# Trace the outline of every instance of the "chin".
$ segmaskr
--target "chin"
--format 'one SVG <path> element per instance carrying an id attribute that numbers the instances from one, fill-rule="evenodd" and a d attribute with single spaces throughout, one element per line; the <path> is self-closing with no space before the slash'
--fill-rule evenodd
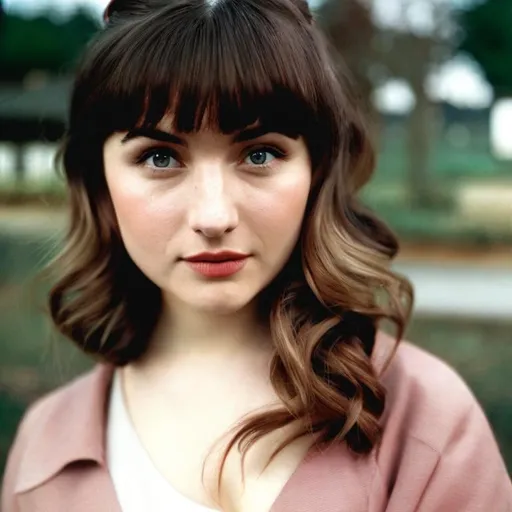
<path id="1" fill-rule="evenodd" d="M 209 303 L 191 304 L 191 306 L 195 308 L 196 311 L 209 314 L 213 314 L 221 316 L 230 315 L 235 314 L 246 306 L 247 304 L 241 304 L 229 302 L 214 301 Z"/>
<path id="2" fill-rule="evenodd" d="M 223 315 L 228 314 L 234 314 L 248 306 L 254 300 L 255 294 L 243 293 L 236 290 L 225 290 L 213 289 L 206 291 L 199 291 L 186 297 L 183 296 L 179 297 L 180 301 L 187 304 L 190 308 L 200 312 Z"/>

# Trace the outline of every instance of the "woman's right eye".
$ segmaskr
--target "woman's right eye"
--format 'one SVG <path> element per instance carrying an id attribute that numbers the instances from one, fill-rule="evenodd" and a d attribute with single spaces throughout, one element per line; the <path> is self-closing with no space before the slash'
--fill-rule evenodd
<path id="1" fill-rule="evenodd" d="M 177 168 L 180 166 L 179 162 L 174 156 L 173 151 L 167 148 L 157 148 L 146 152 L 138 159 L 138 162 L 152 168 L 162 170 Z"/>

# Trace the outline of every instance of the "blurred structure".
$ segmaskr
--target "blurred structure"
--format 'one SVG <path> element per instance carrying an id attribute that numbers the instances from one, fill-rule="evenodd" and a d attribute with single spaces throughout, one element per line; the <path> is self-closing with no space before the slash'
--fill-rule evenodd
<path id="1" fill-rule="evenodd" d="M 56 179 L 53 162 L 59 140 L 64 132 L 66 119 L 66 100 L 69 94 L 70 80 L 51 78 L 40 72 L 29 75 L 22 84 L 13 83 L 0 85 L 0 179 L 5 183 L 16 183 L 22 187 L 24 182 L 43 185 Z"/>
<path id="2" fill-rule="evenodd" d="M 13 193 L 26 189 L 33 191 L 40 187 L 47 189 L 56 182 L 53 161 L 58 143 L 65 129 L 68 99 L 74 62 L 84 46 L 98 28 L 98 23 L 87 11 L 77 10 L 71 17 L 57 20 L 50 12 L 34 16 L 2 11 L 0 22 L 0 185 Z"/>

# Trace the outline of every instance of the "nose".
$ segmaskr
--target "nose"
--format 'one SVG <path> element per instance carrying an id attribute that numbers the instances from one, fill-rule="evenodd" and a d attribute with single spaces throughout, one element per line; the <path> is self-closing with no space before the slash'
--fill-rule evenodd
<path id="1" fill-rule="evenodd" d="M 218 238 L 225 234 L 234 230 L 238 224 L 238 213 L 231 193 L 229 189 L 226 177 L 221 169 L 211 167 L 198 172 L 194 180 L 189 215 L 189 223 L 191 228 L 197 233 L 209 238 Z"/>

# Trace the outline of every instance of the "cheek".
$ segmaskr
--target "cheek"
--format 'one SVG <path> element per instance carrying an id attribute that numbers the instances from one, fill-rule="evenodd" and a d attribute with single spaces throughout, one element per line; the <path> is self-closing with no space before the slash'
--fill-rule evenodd
<path id="1" fill-rule="evenodd" d="M 160 248 L 164 249 L 170 233 L 176 228 L 177 212 L 173 206 L 174 202 L 169 197 L 165 201 L 151 190 L 140 183 L 125 183 L 121 185 L 116 183 L 109 187 L 113 203 L 123 240 L 129 251 L 154 252 Z"/>
<path id="2" fill-rule="evenodd" d="M 278 186 L 274 187 L 270 193 L 262 197 L 259 203 L 259 208 L 254 220 L 259 230 L 266 239 L 288 244 L 291 240 L 295 240 L 300 230 L 310 190 L 310 172 L 303 175 L 294 176 L 290 179 L 285 180 Z"/>

